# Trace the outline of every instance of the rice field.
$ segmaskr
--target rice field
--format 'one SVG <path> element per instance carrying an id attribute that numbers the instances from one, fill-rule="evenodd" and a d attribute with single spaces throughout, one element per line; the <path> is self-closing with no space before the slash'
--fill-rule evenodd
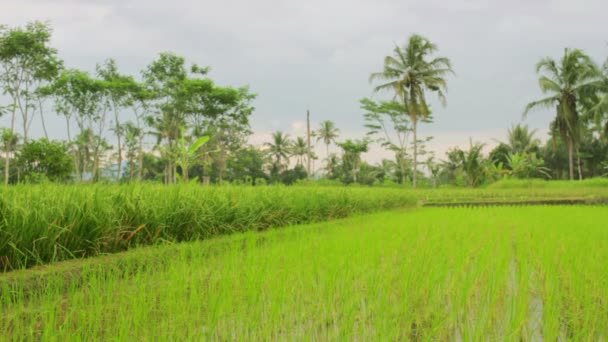
<path id="1" fill-rule="evenodd" d="M 195 242 L 148 247 L 103 257 L 58 264 L 0 275 L 0 330 L 6 340 L 327 340 L 518 340 L 606 340 L 608 336 L 608 209 L 598 206 L 512 206 L 476 208 L 409 208 L 325 222 L 257 232 L 250 231 Z"/>
<path id="2" fill-rule="evenodd" d="M 123 251 L 133 247 L 163 243 L 199 240 L 216 236 L 251 230 L 260 231 L 268 228 L 341 218 L 356 214 L 417 205 L 417 196 L 399 189 L 363 189 L 311 187 L 305 188 L 276 186 L 268 187 L 235 187 L 165 186 L 157 184 L 113 185 L 49 185 L 20 185 L 12 187 L 0 187 L 0 271 L 19 269 L 63 260 L 95 256 Z"/>

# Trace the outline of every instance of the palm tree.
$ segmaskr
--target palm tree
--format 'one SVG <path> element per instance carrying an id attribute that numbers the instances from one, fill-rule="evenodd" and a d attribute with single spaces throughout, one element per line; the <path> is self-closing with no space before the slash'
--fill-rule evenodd
<path id="1" fill-rule="evenodd" d="M 529 103 L 524 110 L 524 117 L 534 108 L 556 108 L 556 116 L 551 126 L 553 132 L 559 134 L 568 145 L 569 167 L 569 179 L 574 180 L 574 152 L 578 147 L 580 139 L 581 120 L 577 108 L 577 104 L 582 94 L 589 92 L 597 81 L 598 70 L 591 58 L 578 49 L 565 49 L 564 55 L 559 63 L 550 58 L 545 58 L 538 62 L 536 66 L 537 73 L 543 73 L 539 79 L 539 85 L 542 92 L 550 96 Z"/>
<path id="2" fill-rule="evenodd" d="M 485 145 L 481 143 L 473 143 L 471 139 L 468 151 L 458 150 L 457 157 L 461 168 L 464 173 L 465 179 L 469 187 L 475 187 L 481 184 L 483 180 L 484 170 L 484 160 L 482 150 Z"/>
<path id="3" fill-rule="evenodd" d="M 316 132 L 317 141 L 322 141 L 326 146 L 326 157 L 329 157 L 329 145 L 337 139 L 339 135 L 339 130 L 332 121 L 328 120 L 321 122 L 320 127 Z"/>
<path id="4" fill-rule="evenodd" d="M 508 129 L 507 136 L 507 140 L 504 144 L 508 146 L 513 154 L 521 153 L 527 153 L 539 147 L 540 145 L 540 140 L 534 137 L 537 130 L 530 130 L 527 125 L 523 125 L 517 124 Z"/>
<path id="5" fill-rule="evenodd" d="M 297 139 L 291 144 L 290 155 L 296 157 L 297 163 L 297 165 L 303 165 L 303 163 L 304 157 L 308 155 L 308 148 L 306 140 L 302 137 L 297 137 Z"/>
<path id="6" fill-rule="evenodd" d="M 608 118 L 606 117 L 608 113 L 608 57 L 603 65 L 597 82 L 595 85 L 595 90 L 597 90 L 599 97 L 598 101 L 596 102 L 591 110 L 591 114 L 597 125 L 600 129 L 599 130 L 604 137 L 608 137 Z M 605 121 L 603 127 L 601 127 L 603 119 Z"/>
<path id="7" fill-rule="evenodd" d="M 289 157 L 289 153 L 290 145 L 289 136 L 279 131 L 272 134 L 272 142 L 264 144 L 269 147 L 269 153 L 274 160 L 274 164 L 279 172 L 283 165 L 283 160 L 288 161 Z"/>
<path id="8" fill-rule="evenodd" d="M 370 82 L 379 81 L 384 82 L 375 87 L 375 91 L 388 90 L 394 92 L 396 98 L 403 103 L 412 123 L 413 133 L 413 186 L 416 187 L 418 143 L 417 138 L 417 125 L 419 121 L 424 121 L 430 117 L 431 112 L 425 96 L 425 91 L 435 92 L 444 106 L 446 101 L 445 95 L 447 88 L 446 76 L 453 73 L 450 60 L 445 57 L 437 57 L 429 60 L 430 56 L 437 52 L 438 47 L 422 36 L 414 34 L 410 37 L 406 46 L 402 47 L 396 46 L 392 56 L 386 56 L 384 60 L 384 67 L 381 72 L 373 73 L 370 77 Z"/>

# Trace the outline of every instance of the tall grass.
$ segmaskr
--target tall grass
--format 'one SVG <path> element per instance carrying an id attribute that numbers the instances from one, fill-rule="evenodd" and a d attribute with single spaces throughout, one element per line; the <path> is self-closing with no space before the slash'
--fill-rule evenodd
<path id="1" fill-rule="evenodd" d="M 121 251 L 133 246 L 153 244 L 164 241 L 174 242 L 204 239 L 218 235 L 252 230 L 256 231 L 274 227 L 339 218 L 354 214 L 415 205 L 417 200 L 412 194 L 393 189 L 381 190 L 334 188 L 240 187 L 218 187 L 143 185 L 115 186 L 94 185 L 90 186 L 33 185 L 22 185 L 0 189 L 0 270 L 16 269 L 67 259 L 85 257 Z"/>

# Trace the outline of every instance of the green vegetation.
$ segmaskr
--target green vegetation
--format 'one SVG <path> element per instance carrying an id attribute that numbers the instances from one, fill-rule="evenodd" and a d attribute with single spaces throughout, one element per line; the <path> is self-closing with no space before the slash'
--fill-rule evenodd
<path id="1" fill-rule="evenodd" d="M 92 256 L 124 250 L 133 246 L 160 243 L 204 239 L 217 235 L 251 230 L 255 231 L 274 227 L 339 218 L 354 214 L 416 205 L 416 198 L 413 194 L 396 189 L 384 189 L 376 191 L 365 189 L 306 187 L 207 187 L 187 185 L 168 187 L 161 185 L 87 185 L 76 186 L 44 184 L 40 185 L 22 185 L 0 189 L 0 270 L 20 268 L 66 259 Z"/>
<path id="2" fill-rule="evenodd" d="M 608 210 L 598 207 L 535 207 L 452 208 L 412 209 L 256 233 L 249 232 L 200 242 L 142 249 L 101 259 L 25 271 L 0 276 L 0 329 L 8 339 L 121 339 L 310 340 L 360 339 L 365 340 L 529 340 L 543 338 L 547 340 L 600 340 L 608 334 L 605 301 L 608 295 L 608 276 L 605 271 Z"/>
<path id="3" fill-rule="evenodd" d="M 608 176 L 608 60 L 602 67 L 582 50 L 567 48 L 559 61 L 547 56 L 538 62 L 539 86 L 545 97 L 521 106 L 525 118 L 531 110 L 541 108 L 555 110 L 555 117 L 548 125 L 549 137 L 539 137 L 523 123 L 512 125 L 505 140 L 485 155 L 486 142 L 471 141 L 469 146 L 453 146 L 442 159 L 431 151 L 432 136 L 419 137 L 419 124 L 433 122 L 432 97 L 445 106 L 449 79 L 454 73 L 450 58 L 440 55 L 440 48 L 429 39 L 417 34 L 410 35 L 384 59 L 379 71 L 371 74 L 374 92 L 384 91 L 389 97 L 360 99 L 361 113 L 367 133 L 366 137 L 341 136 L 337 125 L 327 117 L 311 118 L 319 125 L 311 130 L 308 110 L 306 136 L 290 136 L 283 131 L 256 133 L 269 135 L 268 141 L 251 144 L 253 131 L 250 123 L 257 95 L 245 87 L 220 86 L 210 76 L 210 67 L 189 62 L 186 58 L 171 52 L 162 52 L 138 73 L 124 74 L 115 60 L 109 58 L 85 71 L 64 65 L 52 43 L 52 29 L 48 24 L 35 21 L 22 26 L 0 26 L 0 91 L 6 95 L 0 105 L 0 115 L 5 117 L 7 127 L 0 127 L 0 162 L 5 184 L 50 181 L 61 183 L 108 182 L 122 183 L 145 181 L 171 184 L 181 182 L 252 184 L 280 183 L 290 185 L 303 179 L 378 186 L 399 184 L 407 188 L 433 188 L 445 185 L 464 187 L 482 187 L 502 179 L 582 179 Z M 65 135 L 50 137 L 45 124 L 49 114 L 65 123 Z M 365 160 L 367 151 L 372 149 L 376 143 L 389 152 L 388 157 L 374 165 Z M 208 143 L 193 152 L 185 148 L 208 136 Z M 43 132 L 30 132 L 33 123 L 39 120 Z M 317 163 L 319 151 L 324 149 L 324 159 Z M 329 153 L 332 145 L 339 152 Z"/>

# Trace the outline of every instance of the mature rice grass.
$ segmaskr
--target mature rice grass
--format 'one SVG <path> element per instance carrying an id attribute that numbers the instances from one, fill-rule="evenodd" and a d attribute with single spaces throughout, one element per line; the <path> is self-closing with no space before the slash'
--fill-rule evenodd
<path id="1" fill-rule="evenodd" d="M 44 270 L 30 270 L 0 275 L 0 329 L 7 339 L 48 340 L 74 339 L 81 340 L 473 340 L 605 340 L 608 335 L 608 274 L 606 270 L 608 231 L 608 211 L 601 206 L 535 207 L 441 208 L 408 209 L 258 233 L 249 232 L 192 243 L 142 249 L 112 256 L 109 262 L 101 265 L 92 259 L 82 262 L 77 276 L 67 277 L 61 272 L 45 274 L 43 286 L 27 287 L 27 276 Z M 158 258 L 158 254 L 170 255 L 170 259 Z"/>
<path id="2" fill-rule="evenodd" d="M 0 188 L 0 271 L 28 267 L 66 259 L 85 257 L 121 251 L 133 246 L 203 239 L 218 235 L 251 230 L 256 231 L 269 228 L 345 217 L 354 214 L 416 205 L 416 198 L 411 194 L 395 189 L 372 191 L 365 189 L 331 188 L 247 187 L 221 187 L 142 185 L 114 186 L 100 185 L 79 186 L 42 185 L 21 185 Z"/>

